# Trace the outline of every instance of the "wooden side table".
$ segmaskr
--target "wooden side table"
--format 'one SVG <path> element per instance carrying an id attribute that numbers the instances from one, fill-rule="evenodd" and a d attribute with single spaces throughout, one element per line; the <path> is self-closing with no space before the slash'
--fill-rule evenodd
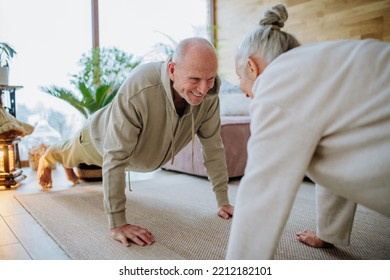
<path id="1" fill-rule="evenodd" d="M 15 97 L 15 93 L 17 89 L 23 88 L 23 86 L 2 85 L 0 85 L 0 86 L 0 106 L 6 108 L 10 114 L 12 114 L 15 118 L 16 116 L 16 108 Z"/>

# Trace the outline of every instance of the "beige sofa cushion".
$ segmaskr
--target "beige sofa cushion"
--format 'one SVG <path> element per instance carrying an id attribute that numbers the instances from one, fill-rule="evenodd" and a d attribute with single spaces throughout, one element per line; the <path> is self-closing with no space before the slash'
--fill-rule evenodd
<path id="1" fill-rule="evenodd" d="M 249 114 L 249 107 L 250 99 L 245 96 L 245 94 L 241 93 L 233 93 L 225 94 L 221 93 L 223 94 L 219 94 L 220 104 L 220 112 L 221 116 L 248 116 Z"/>
<path id="2" fill-rule="evenodd" d="M 250 134 L 250 116 L 221 116 L 221 137 L 224 145 L 229 178 L 240 177 L 244 175 L 247 158 L 247 151 L 246 147 Z M 195 136 L 194 151 L 194 169 L 192 165 L 192 144 L 190 143 L 175 156 L 174 164 L 169 163 L 163 165 L 163 169 L 181 172 L 198 176 L 207 177 L 206 171 L 203 162 L 199 138 Z"/>

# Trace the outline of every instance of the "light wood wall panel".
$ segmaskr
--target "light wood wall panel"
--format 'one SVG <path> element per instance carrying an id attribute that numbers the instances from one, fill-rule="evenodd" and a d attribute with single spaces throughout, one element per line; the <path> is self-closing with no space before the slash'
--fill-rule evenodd
<path id="1" fill-rule="evenodd" d="M 344 39 L 360 39 L 373 38 L 384 41 L 390 42 L 390 0 L 286 0 L 282 1 L 262 0 L 215 0 L 215 11 L 217 30 L 218 51 L 220 63 L 220 72 L 223 77 L 234 84 L 238 84 L 238 82 L 234 67 L 234 59 L 235 51 L 245 33 L 256 25 L 266 9 L 276 4 L 281 3 L 287 7 L 289 17 L 283 30 L 295 35 L 299 41 L 303 44 L 322 41 Z"/>

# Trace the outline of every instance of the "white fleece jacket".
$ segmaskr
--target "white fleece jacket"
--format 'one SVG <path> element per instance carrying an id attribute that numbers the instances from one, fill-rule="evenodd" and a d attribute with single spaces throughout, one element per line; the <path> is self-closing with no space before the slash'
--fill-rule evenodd
<path id="1" fill-rule="evenodd" d="M 248 160 L 245 173 L 238 190 L 235 210 L 227 254 L 227 259 L 272 259 L 288 218 L 298 189 L 306 172 L 313 181 L 339 195 L 390 217 L 390 44 L 372 40 L 354 41 L 325 42 L 300 47 L 292 50 L 276 58 L 256 80 L 253 90 L 255 96 L 250 107 L 252 120 L 251 125 L 251 135 L 248 145 Z"/>

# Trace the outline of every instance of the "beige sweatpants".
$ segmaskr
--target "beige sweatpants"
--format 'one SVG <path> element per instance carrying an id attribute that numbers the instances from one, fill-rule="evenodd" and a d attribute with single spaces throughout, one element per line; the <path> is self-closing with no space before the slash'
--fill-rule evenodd
<path id="1" fill-rule="evenodd" d="M 337 245 L 350 245 L 350 237 L 352 230 L 357 204 L 337 195 L 325 188 L 318 185 L 316 185 L 316 210 L 317 228 L 316 235 L 321 239 L 327 242 Z"/>
<path id="2" fill-rule="evenodd" d="M 102 166 L 103 159 L 102 156 L 94 146 L 90 136 L 88 121 L 86 124 L 74 137 L 62 142 L 60 142 L 50 146 L 40 160 L 40 164 L 42 164 L 46 167 L 53 167 L 56 163 L 60 163 L 66 168 L 72 168 L 77 166 L 78 164 L 83 163 L 90 165 Z"/>

